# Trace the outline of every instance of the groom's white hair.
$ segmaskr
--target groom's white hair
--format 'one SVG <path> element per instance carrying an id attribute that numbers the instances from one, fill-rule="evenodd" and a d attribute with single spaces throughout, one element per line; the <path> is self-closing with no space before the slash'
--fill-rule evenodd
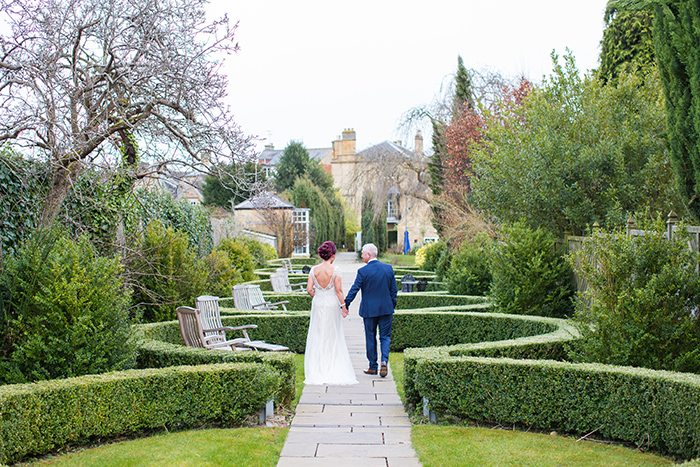
<path id="1" fill-rule="evenodd" d="M 378 249 L 377 248 L 374 244 L 370 243 L 363 245 L 362 251 L 365 252 L 369 253 L 371 259 L 372 258 L 377 258 L 378 253 Z"/>

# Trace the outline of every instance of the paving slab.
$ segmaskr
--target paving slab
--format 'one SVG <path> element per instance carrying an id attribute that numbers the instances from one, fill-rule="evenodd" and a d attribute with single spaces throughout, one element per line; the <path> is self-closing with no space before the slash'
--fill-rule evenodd
<path id="1" fill-rule="evenodd" d="M 344 330 L 358 384 L 349 386 L 315 385 L 305 386 L 279 460 L 277 467 L 313 467 L 317 466 L 352 467 L 421 467 L 420 463 L 411 444 L 411 425 L 397 392 L 390 365 L 387 378 L 363 374 L 368 365 L 365 355 L 363 320 L 358 316 L 360 296 L 350 306 L 350 316 L 344 320 Z M 355 262 L 355 253 L 338 253 L 336 263 L 343 271 L 343 291 L 347 292 L 354 280 L 357 269 L 363 264 Z"/>

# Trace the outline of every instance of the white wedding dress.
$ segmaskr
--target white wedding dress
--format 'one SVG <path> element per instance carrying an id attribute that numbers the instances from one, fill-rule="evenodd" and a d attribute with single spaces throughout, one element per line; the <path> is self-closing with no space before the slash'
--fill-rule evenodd
<path id="1" fill-rule="evenodd" d="M 341 275 L 339 268 L 335 267 L 329 284 L 323 289 L 319 284 L 315 275 L 315 267 L 309 272 L 313 279 L 315 292 L 312 302 L 309 327 L 306 345 L 304 366 L 305 372 L 305 384 L 312 385 L 349 385 L 358 383 L 350 358 L 344 335 L 341 311 L 334 285 L 335 278 Z"/>

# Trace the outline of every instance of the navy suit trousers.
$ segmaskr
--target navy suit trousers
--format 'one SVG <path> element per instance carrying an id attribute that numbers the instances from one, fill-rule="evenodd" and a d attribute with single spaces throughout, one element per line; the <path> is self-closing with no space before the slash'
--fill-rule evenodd
<path id="1" fill-rule="evenodd" d="M 379 331 L 379 336 L 381 355 L 379 362 L 389 362 L 389 353 L 391 330 L 392 326 L 393 314 L 388 314 L 379 316 L 364 318 L 364 323 L 366 343 L 366 355 L 369 361 L 369 368 L 373 370 L 378 370 L 377 349 L 377 331 Z"/>

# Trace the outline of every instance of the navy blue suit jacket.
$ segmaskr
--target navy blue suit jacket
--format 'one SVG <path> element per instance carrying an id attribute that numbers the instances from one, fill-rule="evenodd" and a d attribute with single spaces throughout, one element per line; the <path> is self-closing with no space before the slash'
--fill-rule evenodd
<path id="1" fill-rule="evenodd" d="M 345 299 L 345 304 L 349 308 L 350 304 L 354 299 L 358 291 L 362 292 L 359 315 L 364 318 L 393 314 L 396 305 L 397 287 L 394 272 L 391 265 L 376 260 L 372 260 L 358 270 L 356 278 Z"/>

